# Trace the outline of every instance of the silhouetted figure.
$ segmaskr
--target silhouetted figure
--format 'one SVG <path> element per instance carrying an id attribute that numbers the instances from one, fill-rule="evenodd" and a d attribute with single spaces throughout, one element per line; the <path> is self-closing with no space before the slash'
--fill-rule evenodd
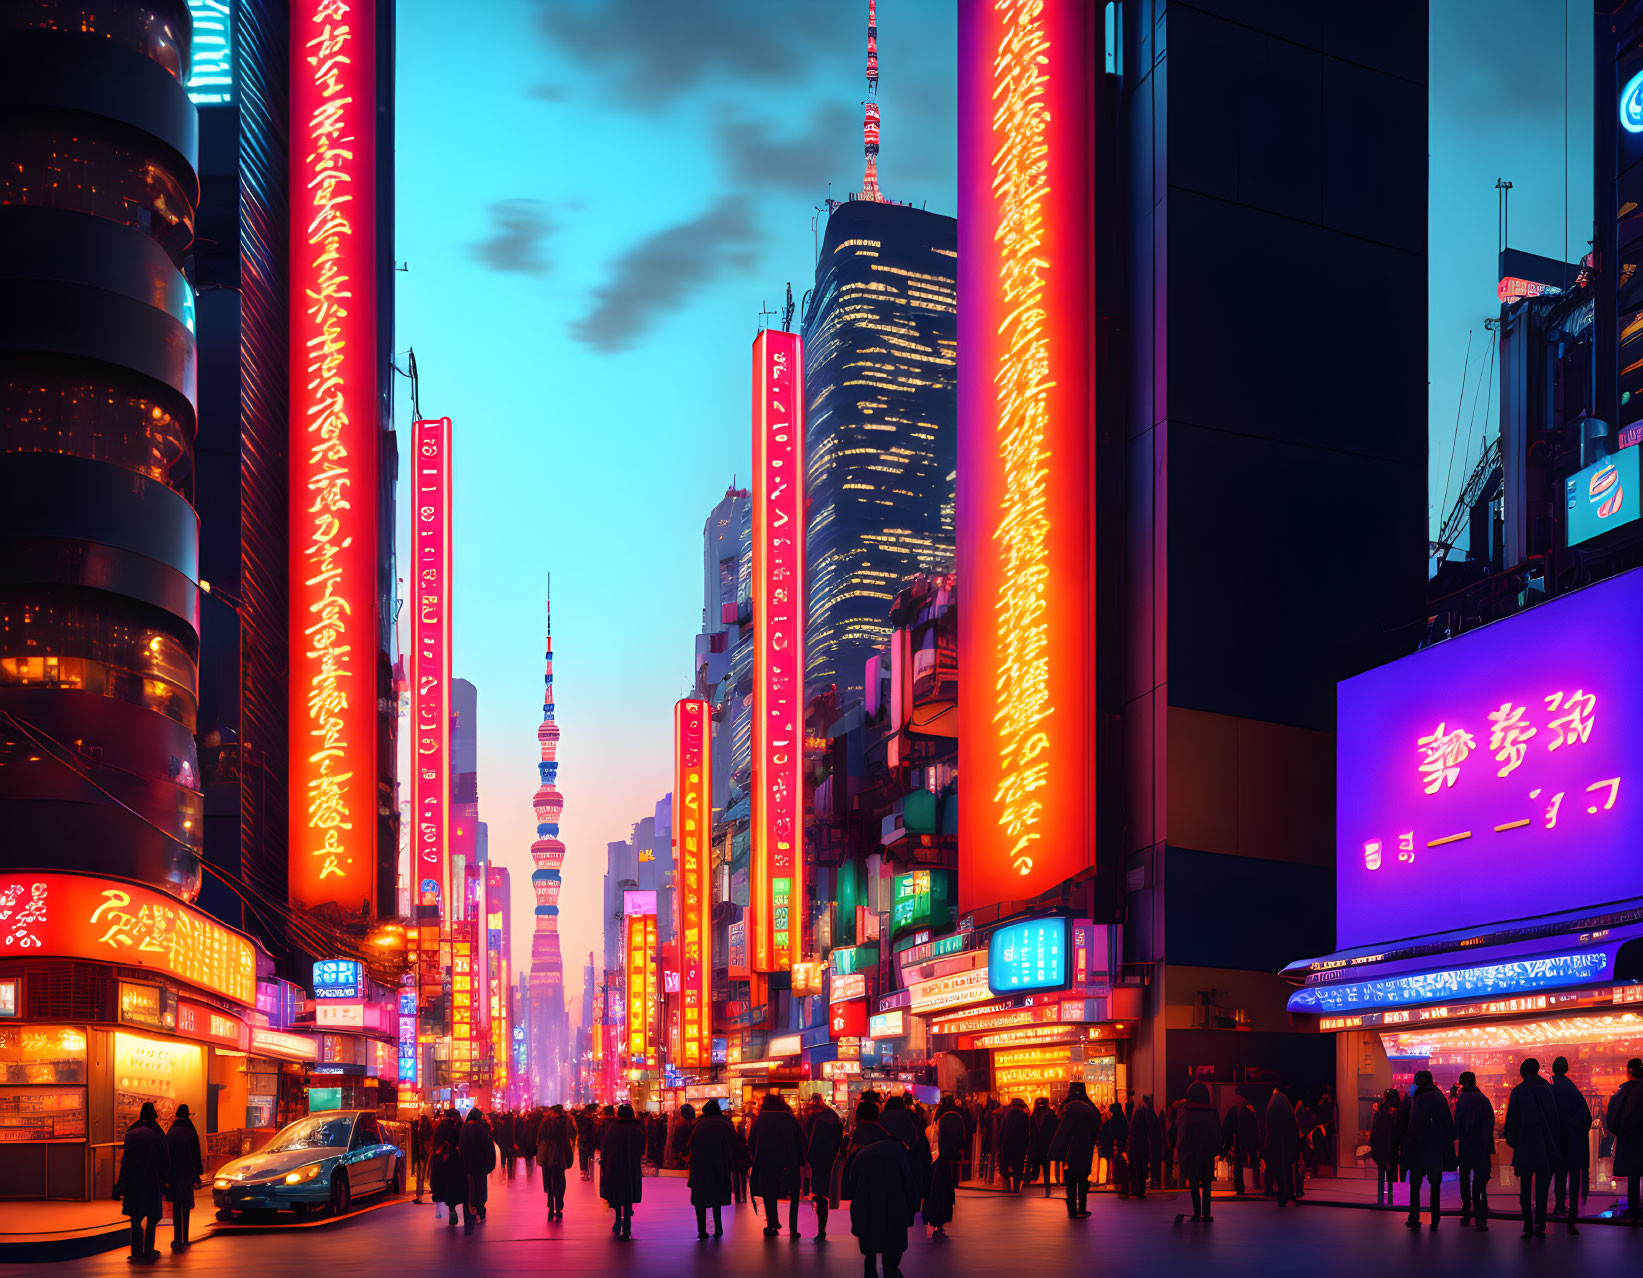
<path id="1" fill-rule="evenodd" d="M 566 1188 L 566 1173 L 575 1158 L 575 1137 L 573 1123 L 561 1104 L 556 1104 L 538 1124 L 525 1130 L 535 1132 L 536 1144 L 533 1154 L 541 1166 L 543 1189 L 547 1202 L 550 1220 L 563 1220 Z"/>
<path id="2" fill-rule="evenodd" d="M 646 1132 L 635 1116 L 631 1105 L 623 1104 L 606 1127 L 600 1149 L 600 1195 L 614 1211 L 613 1233 L 622 1241 L 630 1238 L 635 1205 L 642 1200 L 643 1162 L 646 1152 Z"/>
<path id="3" fill-rule="evenodd" d="M 1215 1158 L 1220 1147 L 1221 1127 L 1207 1086 L 1202 1082 L 1194 1082 L 1188 1089 L 1177 1124 L 1177 1153 L 1181 1177 L 1190 1194 L 1193 1221 L 1213 1221 L 1211 1199 Z"/>
<path id="4" fill-rule="evenodd" d="M 189 1246 L 189 1222 L 194 1200 L 194 1192 L 204 1172 L 200 1141 L 187 1104 L 179 1104 L 175 1118 L 167 1134 L 169 1165 L 167 1196 L 172 1205 L 174 1232 L 173 1250 Z"/>
<path id="5" fill-rule="evenodd" d="M 1101 1118 L 1098 1110 L 1089 1100 L 1082 1080 L 1070 1083 L 1068 1097 L 1063 1104 L 1050 1150 L 1050 1160 L 1064 1164 L 1066 1203 L 1069 1218 L 1088 1217 L 1087 1202 L 1089 1182 L 1101 1127 Z"/>
<path id="6" fill-rule="evenodd" d="M 1589 1134 L 1593 1121 L 1593 1114 L 1584 1096 L 1568 1075 L 1569 1063 L 1566 1057 L 1559 1055 L 1553 1062 L 1552 1090 L 1559 1120 L 1559 1143 L 1560 1165 L 1554 1176 L 1554 1217 L 1562 1217 L 1567 1210 L 1568 1233 L 1579 1233 L 1576 1223 L 1580 1207 L 1589 1195 L 1590 1141 Z"/>
<path id="7" fill-rule="evenodd" d="M 999 1166 L 1007 1192 L 1019 1192 L 1023 1183 L 1030 1138 L 1030 1121 L 1025 1099 L 1016 1096 L 1002 1112 L 999 1124 Z"/>
<path id="8" fill-rule="evenodd" d="M 1443 1173 L 1456 1167 L 1456 1129 L 1447 1098 L 1435 1085 L 1430 1070 L 1421 1070 L 1415 1074 L 1415 1090 L 1409 1101 L 1409 1116 L 1404 1151 L 1410 1186 L 1410 1205 L 1407 1225 L 1412 1229 L 1420 1229 L 1420 1199 L 1423 1180 L 1429 1185 L 1431 1228 L 1436 1229 L 1440 1218 L 1440 1189 Z"/>
<path id="9" fill-rule="evenodd" d="M 169 1148 L 166 1135 L 159 1126 L 156 1109 L 152 1102 L 144 1102 L 135 1121 L 124 1135 L 119 1173 L 115 1188 L 122 1200 L 122 1214 L 130 1218 L 130 1253 L 133 1260 L 151 1259 L 160 1255 L 154 1245 L 156 1229 L 163 1211 L 162 1194 L 169 1177 L 170 1165 Z"/>
<path id="10" fill-rule="evenodd" d="M 1266 1133 L 1263 1151 L 1280 1209 L 1295 1198 L 1297 1191 L 1295 1182 L 1301 1135 L 1294 1108 L 1283 1092 L 1275 1090 L 1268 1102 L 1265 1119 Z"/>
<path id="11" fill-rule="evenodd" d="M 1520 1065 L 1521 1082 L 1510 1092 L 1504 1126 L 1504 1138 L 1513 1151 L 1513 1169 L 1520 1179 L 1520 1200 L 1524 1221 L 1523 1238 L 1545 1233 L 1551 1177 L 1560 1165 L 1558 1114 L 1551 1086 L 1541 1074 L 1538 1059 L 1529 1056 Z"/>
<path id="12" fill-rule="evenodd" d="M 919 1188 L 904 1144 L 880 1125 L 878 1105 L 865 1100 L 857 1106 L 850 1150 L 843 1171 L 841 1197 L 850 1200 L 851 1228 L 864 1258 L 865 1275 L 876 1278 L 876 1259 L 882 1255 L 884 1278 L 899 1278 L 899 1261 L 907 1246 L 907 1232 L 920 1205 Z"/>
<path id="13" fill-rule="evenodd" d="M 1627 1062 L 1627 1077 L 1605 1107 L 1605 1125 L 1615 1140 L 1612 1168 L 1615 1179 L 1625 1179 L 1627 1184 L 1627 1210 L 1630 1223 L 1635 1227 L 1643 1220 L 1643 1205 L 1639 1202 L 1640 1182 L 1643 1178 L 1643 1059 L 1633 1058 Z"/>
<path id="14" fill-rule="evenodd" d="M 715 1238 L 723 1235 L 721 1209 L 732 1202 L 734 1173 L 738 1152 L 738 1138 L 733 1126 L 722 1114 L 717 1099 L 710 1099 L 705 1104 L 700 1118 L 693 1123 L 688 1164 L 688 1186 L 697 1221 L 699 1240 L 708 1238 L 706 1219 L 708 1209 L 712 1212 Z"/>
<path id="15" fill-rule="evenodd" d="M 1461 1222 L 1464 1226 L 1470 1217 L 1475 1217 L 1475 1227 L 1480 1232 L 1486 1231 L 1488 1212 L 1487 1185 L 1492 1172 L 1495 1149 L 1495 1111 L 1489 1099 L 1477 1086 L 1475 1074 L 1471 1071 L 1461 1073 L 1454 1108 L 1460 1193 L 1462 1202 Z"/>
<path id="16" fill-rule="evenodd" d="M 806 1161 L 810 1171 L 812 1197 L 818 1220 L 817 1241 L 825 1240 L 829 1209 L 832 1204 L 832 1185 L 834 1169 L 842 1150 L 844 1135 L 843 1123 L 837 1113 L 817 1096 L 813 1095 L 806 1125 Z"/>
<path id="17" fill-rule="evenodd" d="M 467 1195 L 464 1222 L 464 1230 L 470 1233 L 477 1220 L 482 1220 L 487 1216 L 488 1178 L 497 1165 L 497 1148 L 490 1125 L 481 1109 L 477 1105 L 470 1109 L 463 1124 L 459 1144 L 463 1170 L 467 1178 Z"/>
<path id="18" fill-rule="evenodd" d="M 748 1144 L 751 1161 L 750 1187 L 753 1198 L 764 1200 L 766 1215 L 765 1236 L 779 1234 L 779 1200 L 789 1199 L 789 1229 L 791 1236 L 798 1237 L 798 1212 L 805 1152 L 803 1134 L 798 1120 L 785 1100 L 774 1091 L 766 1094 L 748 1135 Z"/>

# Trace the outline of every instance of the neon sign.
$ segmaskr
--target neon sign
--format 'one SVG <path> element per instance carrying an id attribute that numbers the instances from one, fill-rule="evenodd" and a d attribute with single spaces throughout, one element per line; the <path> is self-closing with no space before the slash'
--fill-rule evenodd
<path id="1" fill-rule="evenodd" d="M 656 956 L 657 940 L 656 915 L 652 912 L 627 916 L 626 970 L 628 1011 L 627 1020 L 628 1051 L 633 1064 L 642 1067 L 652 1048 L 651 1022 L 657 994 Z"/>
<path id="2" fill-rule="evenodd" d="M 711 930 L 708 917 L 708 853 L 712 838 L 711 749 L 708 703 L 688 698 L 675 704 L 675 814 L 673 836 L 677 859 L 677 924 L 681 963 L 679 978 L 682 1063 L 686 1069 L 706 1068 L 711 1064 Z"/>
<path id="3" fill-rule="evenodd" d="M 1068 945 L 1070 924 L 1068 919 L 1058 917 L 1023 921 L 1000 928 L 989 937 L 989 957 L 990 987 L 994 994 L 1061 987 L 1068 983 Z"/>
<path id="4" fill-rule="evenodd" d="M 300 0 L 292 6 L 290 85 L 291 294 L 289 484 L 290 563 L 290 893 L 301 904 L 375 905 L 377 798 L 376 738 L 377 554 L 378 541 L 375 226 L 375 18 L 373 6 L 356 0 Z"/>
<path id="5" fill-rule="evenodd" d="M 754 498 L 752 524 L 754 663 L 752 738 L 752 866 L 753 968 L 762 972 L 783 971 L 802 958 L 804 899 L 802 828 L 802 727 L 804 692 L 804 492 L 802 346 L 796 334 L 765 329 L 753 343 L 753 438 Z"/>
<path id="6" fill-rule="evenodd" d="M 420 904 L 438 906 L 442 917 L 448 917 L 451 813 L 450 737 L 451 733 L 451 509 L 452 471 L 450 418 L 417 420 L 413 426 L 413 515 L 411 523 L 412 621 L 411 676 L 413 876 L 424 885 Z"/>
<path id="7" fill-rule="evenodd" d="M 1619 118 L 1621 126 L 1629 133 L 1643 133 L 1643 72 L 1639 72 L 1628 81 L 1620 95 L 1619 104 Z"/>
<path id="8" fill-rule="evenodd" d="M 1605 900 L 1643 895 L 1643 864 L 1634 853 L 1643 832 L 1643 811 L 1632 796 L 1633 765 L 1643 752 L 1643 671 L 1625 658 L 1643 624 L 1643 573 L 1635 571 L 1566 595 L 1339 684 L 1337 696 L 1337 939 L 1342 949 L 1570 909 L 1590 903 L 1597 882 Z M 1577 872 L 1549 875 L 1538 872 L 1545 864 L 1566 864 Z M 1519 886 L 1530 871 L 1537 888 L 1528 900 Z"/>
<path id="9" fill-rule="evenodd" d="M 1094 722 L 1086 687 L 1093 655 L 1093 390 L 1089 370 L 1093 336 L 1090 247 L 1094 91 L 1086 52 L 1098 42 L 1091 5 L 1050 6 L 1039 0 L 988 0 L 959 8 L 959 267 L 965 304 L 960 310 L 958 540 L 972 606 L 960 612 L 960 661 L 977 676 L 960 705 L 959 911 L 1047 890 L 1085 867 L 1091 820 Z"/>
<path id="10" fill-rule="evenodd" d="M 1604 979 L 1609 970 L 1610 955 L 1601 949 L 1567 955 L 1506 962 L 1443 971 L 1380 978 L 1344 984 L 1310 986 L 1294 992 L 1287 1001 L 1290 1011 L 1339 1013 L 1359 1009 L 1419 1003 L 1458 997 L 1487 997 L 1574 986 Z"/>
<path id="11" fill-rule="evenodd" d="M 363 999 L 365 992 L 365 975 L 362 963 L 352 960 L 321 960 L 314 963 L 312 969 L 312 986 L 316 1000 L 334 999 L 339 1000 Z"/>

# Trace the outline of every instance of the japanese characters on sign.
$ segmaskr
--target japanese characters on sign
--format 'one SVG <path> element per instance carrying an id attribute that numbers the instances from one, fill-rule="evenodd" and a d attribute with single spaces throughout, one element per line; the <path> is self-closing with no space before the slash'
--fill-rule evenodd
<path id="1" fill-rule="evenodd" d="M 805 591 L 803 363 L 801 340 L 793 333 L 764 330 L 753 344 L 753 438 L 754 492 L 752 534 L 754 665 L 752 740 L 752 869 L 753 969 L 762 972 L 784 971 L 803 957 L 803 916 L 804 912 L 802 798 Z"/>
<path id="2" fill-rule="evenodd" d="M 256 949 L 251 941 L 164 892 L 136 885 L 81 875 L 46 872 L 11 871 L 0 873 L 0 958 L 48 955 L 88 959 L 153 969 L 253 1008 L 256 1000 Z"/>
<path id="3" fill-rule="evenodd" d="M 673 836 L 676 860 L 676 924 L 682 969 L 679 973 L 681 1056 L 685 1069 L 702 1069 L 711 1065 L 711 937 L 708 872 L 712 833 L 711 745 L 709 707 L 706 701 L 685 698 L 675 708 L 675 763 Z"/>
<path id="4" fill-rule="evenodd" d="M 1338 691 L 1337 782 L 1338 945 L 1346 947 L 1575 908 L 1590 901 L 1643 894 L 1643 863 L 1633 854 L 1640 832 L 1631 771 L 1643 748 L 1643 673 L 1626 656 L 1643 621 L 1643 574 L 1632 572 L 1560 598 L 1340 684 Z M 1544 873 L 1554 863 L 1569 867 L 1569 873 Z"/>
<path id="5" fill-rule="evenodd" d="M 437 905 L 447 918 L 452 777 L 450 767 L 452 630 L 451 626 L 452 494 L 451 419 L 419 419 L 413 425 L 411 564 L 412 650 L 411 654 L 412 804 L 414 867 L 418 905 Z"/>
<path id="6" fill-rule="evenodd" d="M 290 15 L 290 303 L 289 510 L 290 892 L 295 902 L 311 907 L 335 901 L 352 910 L 375 903 L 377 810 L 376 697 L 379 401 L 376 364 L 375 10 L 366 0 L 295 0 Z"/>

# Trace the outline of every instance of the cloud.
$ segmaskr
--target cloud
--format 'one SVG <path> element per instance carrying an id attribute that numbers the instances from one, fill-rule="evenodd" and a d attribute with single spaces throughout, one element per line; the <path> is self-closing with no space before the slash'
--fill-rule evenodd
<path id="1" fill-rule="evenodd" d="M 838 29 L 838 11 L 830 0 L 785 0 L 775 5 L 764 0 L 538 0 L 536 26 L 560 54 L 586 70 L 609 76 L 624 105 L 655 110 L 703 82 L 788 82 L 809 67 L 816 45 Z"/>
<path id="2" fill-rule="evenodd" d="M 470 246 L 473 256 L 495 271 L 539 276 L 547 273 L 552 265 L 544 252 L 544 245 L 559 229 L 546 204 L 533 200 L 512 200 L 491 204 L 490 213 L 494 228 L 492 236 Z"/>
<path id="3" fill-rule="evenodd" d="M 851 162 L 860 168 L 860 119 L 842 102 L 817 104 L 808 128 L 802 133 L 785 139 L 772 138 L 772 131 L 764 122 L 731 116 L 723 128 L 723 136 L 731 171 L 738 181 L 750 186 L 782 189 L 817 196 L 830 178 L 836 182 L 851 172 Z"/>
<path id="4" fill-rule="evenodd" d="M 697 289 L 730 270 L 748 270 L 754 264 L 759 237 L 747 199 L 733 195 L 722 198 L 712 209 L 691 221 L 665 229 L 638 243 L 614 262 L 609 280 L 595 292 L 592 310 L 571 325 L 571 336 L 603 353 L 615 353 L 630 347 L 665 314 L 679 309 Z"/>

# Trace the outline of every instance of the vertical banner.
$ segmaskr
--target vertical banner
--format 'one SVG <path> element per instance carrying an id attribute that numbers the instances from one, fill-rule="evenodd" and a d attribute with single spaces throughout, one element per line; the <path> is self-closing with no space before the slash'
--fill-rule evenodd
<path id="1" fill-rule="evenodd" d="M 959 9 L 959 325 L 957 537 L 965 604 L 960 611 L 960 660 L 966 683 L 959 705 L 960 770 L 959 903 L 960 911 L 1044 892 L 1092 863 L 1095 794 L 1094 621 L 1094 197 L 1094 99 L 1101 71 L 1100 5 L 1080 1 L 1046 5 L 1040 0 L 962 0 Z"/>
<path id="2" fill-rule="evenodd" d="M 801 342 L 797 334 L 765 329 L 754 341 L 752 355 L 753 387 L 752 415 L 754 483 L 752 529 L 754 668 L 752 739 L 752 866 L 753 968 L 762 972 L 783 971 L 802 958 L 804 906 L 801 763 L 804 696 L 804 552 L 803 367 Z"/>
<path id="3" fill-rule="evenodd" d="M 653 905 L 649 913 L 627 915 L 626 960 L 627 1004 L 626 1012 L 627 1046 L 631 1068 L 644 1069 L 655 1067 L 650 1057 L 654 1044 L 652 1028 L 657 998 L 657 934 L 656 917 Z"/>
<path id="4" fill-rule="evenodd" d="M 411 691 L 412 755 L 412 867 L 414 899 L 418 904 L 439 906 L 441 918 L 448 921 L 455 913 L 450 907 L 448 843 L 451 825 L 450 725 L 451 719 L 451 637 L 452 475 L 450 418 L 417 420 L 413 426 L 413 513 L 411 523 L 412 618 Z"/>
<path id="5" fill-rule="evenodd" d="M 711 728 L 708 702 L 688 698 L 675 704 L 674 834 L 677 893 L 676 926 L 680 944 L 681 1062 L 686 1069 L 705 1069 L 711 1065 L 711 930 L 708 915 L 709 902 L 708 857 L 712 837 L 711 764 Z"/>
<path id="6" fill-rule="evenodd" d="M 289 621 L 290 823 L 289 888 L 293 902 L 309 907 L 334 902 L 350 911 L 375 906 L 377 803 L 377 711 L 378 391 L 376 371 L 375 20 L 373 5 L 352 0 L 294 0 L 291 9 L 290 116 L 290 218 Z"/>

